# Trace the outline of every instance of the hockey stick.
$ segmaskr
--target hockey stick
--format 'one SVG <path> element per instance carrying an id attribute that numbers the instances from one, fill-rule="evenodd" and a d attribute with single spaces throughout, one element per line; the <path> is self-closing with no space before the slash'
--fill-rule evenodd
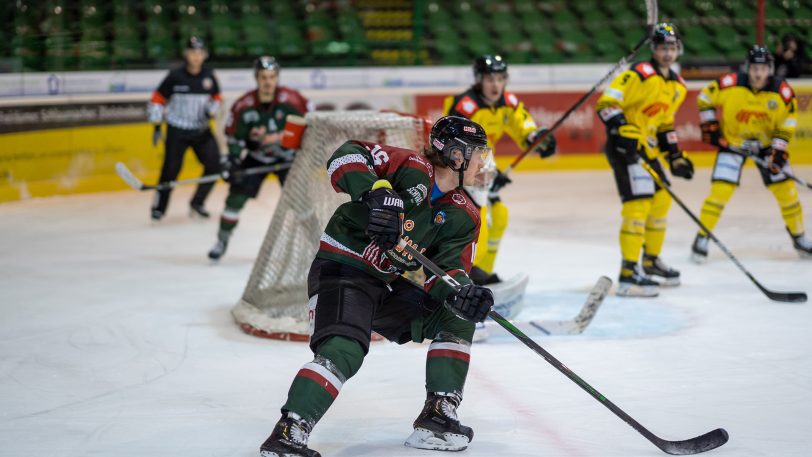
<path id="1" fill-rule="evenodd" d="M 505 175 L 509 175 L 512 170 L 531 152 L 551 134 L 561 126 L 571 114 L 577 110 L 596 90 L 614 76 L 615 72 L 620 68 L 626 65 L 651 38 L 652 32 L 658 16 L 657 4 L 656 0 L 645 0 L 647 15 L 647 31 L 645 36 L 633 47 L 631 51 L 613 66 L 608 73 L 604 76 L 567 111 L 546 131 L 541 134 L 518 156 L 514 160 L 503 172 Z"/>
<path id="2" fill-rule="evenodd" d="M 769 171 L 770 169 L 768 162 L 763 158 L 760 157 L 755 153 L 749 150 L 743 149 L 731 148 L 732 150 L 743 153 L 748 156 L 757 164 L 764 169 Z M 784 170 L 781 170 L 781 174 L 794 181 L 801 185 L 805 186 L 812 189 L 812 184 Z"/>
<path id="3" fill-rule="evenodd" d="M 662 439 L 655 435 L 626 413 L 573 372 L 565 365 L 495 311 L 491 310 L 489 316 L 528 347 L 545 359 L 549 363 L 614 413 L 661 450 L 671 455 L 687 455 L 700 453 L 714 449 L 726 443 L 729 438 L 728 433 L 723 429 L 719 428 L 700 436 L 681 441 L 671 441 Z M 462 287 L 456 280 L 411 246 L 401 239 L 398 245 L 444 282 L 458 290 Z"/>
<path id="4" fill-rule="evenodd" d="M 807 295 L 805 292 L 778 292 L 770 290 L 763 286 L 741 263 L 728 249 L 693 213 L 660 177 L 658 173 L 647 163 L 642 159 L 637 160 L 660 187 L 667 191 L 672 198 L 685 212 L 716 244 L 734 263 L 770 300 L 785 302 L 807 302 Z"/>
<path id="5" fill-rule="evenodd" d="M 170 189 L 180 185 L 214 182 L 222 178 L 221 174 L 213 174 L 191 179 L 170 181 L 153 185 L 146 185 L 133 174 L 125 164 L 121 162 L 116 162 L 115 169 L 118 175 L 133 189 L 141 191 Z M 291 163 L 281 163 L 283 164 L 255 167 L 239 171 L 238 174 L 243 176 L 266 173 L 284 170 L 290 168 Z"/>
<path id="6" fill-rule="evenodd" d="M 577 335 L 582 333 L 590 324 L 610 289 L 612 285 L 612 280 L 605 276 L 601 276 L 593 287 L 579 313 L 571 319 L 563 320 L 538 320 L 522 321 L 512 320 L 511 323 L 526 333 L 540 333 L 544 336 L 571 335 Z M 486 321 L 485 325 L 489 330 L 495 327 L 501 328 L 496 321 Z"/>

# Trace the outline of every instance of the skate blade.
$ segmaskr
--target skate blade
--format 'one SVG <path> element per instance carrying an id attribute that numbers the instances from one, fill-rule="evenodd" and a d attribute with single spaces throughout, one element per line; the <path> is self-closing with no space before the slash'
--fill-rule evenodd
<path id="1" fill-rule="evenodd" d="M 694 263 L 699 264 L 705 264 L 707 261 L 707 257 L 708 256 L 695 253 L 692 253 L 690 258 Z"/>
<path id="2" fill-rule="evenodd" d="M 659 288 L 655 286 L 640 286 L 632 284 L 627 284 L 619 283 L 616 293 L 616 296 L 629 297 L 643 297 L 648 298 L 657 297 L 659 294 Z"/>
<path id="3" fill-rule="evenodd" d="M 656 277 L 656 281 L 660 283 L 660 287 L 675 287 L 681 285 L 681 281 L 679 277 L 675 278 Z"/>
<path id="4" fill-rule="evenodd" d="M 812 259 L 812 253 L 802 250 L 796 249 L 796 251 L 802 259 Z"/>
<path id="5" fill-rule="evenodd" d="M 449 433 L 438 434 L 422 428 L 416 428 L 412 434 L 407 439 L 404 443 L 405 446 L 419 449 L 449 451 L 461 451 L 466 449 L 469 443 L 468 438 L 464 435 Z"/>

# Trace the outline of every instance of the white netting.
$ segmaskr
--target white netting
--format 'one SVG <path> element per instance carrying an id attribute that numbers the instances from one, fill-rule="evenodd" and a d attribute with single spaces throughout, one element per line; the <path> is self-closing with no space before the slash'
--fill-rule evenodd
<path id="1" fill-rule="evenodd" d="M 330 184 L 326 169 L 327 160 L 338 147 L 349 139 L 372 141 L 421 151 L 423 120 L 413 117 L 370 111 L 349 111 L 345 112 L 314 112 L 306 115 L 307 127 L 302 140 L 302 145 L 292 166 L 242 298 L 232 310 L 235 320 L 246 332 L 259 336 L 284 339 L 306 340 L 308 336 L 308 319 L 307 274 L 318 247 L 320 237 L 335 208 L 349 199 L 347 195 L 336 193 Z"/>

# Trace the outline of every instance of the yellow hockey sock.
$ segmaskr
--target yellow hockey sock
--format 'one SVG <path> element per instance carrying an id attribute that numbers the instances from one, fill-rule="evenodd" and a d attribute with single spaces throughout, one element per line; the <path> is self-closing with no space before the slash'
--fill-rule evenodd
<path id="1" fill-rule="evenodd" d="M 649 214 L 646 220 L 645 231 L 645 253 L 652 256 L 659 256 L 664 242 L 667 224 L 667 215 L 672 202 L 672 197 L 666 191 L 661 189 L 654 194 Z"/>
<path id="2" fill-rule="evenodd" d="M 804 233 L 804 227 L 802 209 L 794 182 L 788 180 L 780 183 L 773 184 L 768 187 L 774 195 L 779 205 L 785 224 L 787 228 L 794 237 Z"/>
<path id="3" fill-rule="evenodd" d="M 712 231 L 720 218 L 726 204 L 730 199 L 736 188 L 736 184 L 720 181 L 713 181 L 711 188 L 711 192 L 704 202 L 700 216 L 700 220 L 705 227 Z M 699 231 L 700 235 L 707 236 L 703 229 Z"/>
<path id="4" fill-rule="evenodd" d="M 642 246 L 644 242 L 646 220 L 651 209 L 652 199 L 648 198 L 629 201 L 624 203 L 621 211 L 622 220 L 619 238 L 622 256 L 624 261 L 637 263 L 639 259 Z"/>
<path id="5" fill-rule="evenodd" d="M 479 267 L 488 272 L 492 272 L 500 243 L 508 222 L 508 208 L 500 201 L 496 201 L 490 207 L 490 225 L 488 231 L 487 251 Z"/>
<path id="6" fill-rule="evenodd" d="M 489 217 L 488 206 L 487 205 L 480 207 L 480 227 L 479 236 L 477 242 L 477 247 L 473 264 L 486 272 L 491 273 L 491 268 L 486 269 L 484 263 L 488 253 L 487 244 L 488 246 L 489 226 Z M 490 265 L 492 268 L 493 264 L 493 260 L 491 260 Z"/>

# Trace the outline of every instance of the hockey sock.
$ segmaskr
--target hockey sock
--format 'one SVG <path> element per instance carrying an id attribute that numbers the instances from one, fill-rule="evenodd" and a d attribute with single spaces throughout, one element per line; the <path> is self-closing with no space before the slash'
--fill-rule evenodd
<path id="1" fill-rule="evenodd" d="M 484 263 L 487 256 L 487 249 L 483 247 L 487 245 L 489 234 L 489 220 L 490 216 L 487 204 L 480 208 L 480 227 L 479 236 L 477 240 L 477 247 L 473 264 L 483 271 L 490 273 L 490 270 L 486 270 Z"/>
<path id="2" fill-rule="evenodd" d="M 669 194 L 664 190 L 659 190 L 654 195 L 650 212 L 646 220 L 644 250 L 646 254 L 657 257 L 661 252 L 665 237 L 667 222 L 667 215 L 671 205 L 672 200 Z"/>
<path id="3" fill-rule="evenodd" d="M 488 272 L 492 272 L 494 267 L 495 260 L 498 252 L 500 243 L 507 226 L 508 220 L 508 208 L 500 201 L 494 201 L 490 208 L 490 220 L 487 244 L 487 251 L 479 267 Z"/>
<path id="4" fill-rule="evenodd" d="M 783 219 L 787 228 L 794 237 L 804 233 L 804 226 L 802 213 L 802 209 L 794 182 L 788 180 L 786 181 L 770 185 L 769 188 L 774 195 L 780 207 Z"/>
<path id="5" fill-rule="evenodd" d="M 224 209 L 220 219 L 220 226 L 218 236 L 222 239 L 228 240 L 232 232 L 239 222 L 239 211 L 243 208 L 249 197 L 242 194 L 231 192 L 228 196 L 226 200 Z"/>
<path id="6" fill-rule="evenodd" d="M 700 216 L 700 220 L 704 226 L 711 230 L 716 226 L 726 204 L 729 200 L 736 189 L 736 185 L 732 183 L 721 181 L 713 181 L 711 187 L 711 192 L 704 202 Z M 703 229 L 699 231 L 700 235 L 707 236 Z"/>
<path id="7" fill-rule="evenodd" d="M 341 336 L 334 336 L 327 339 L 317 347 L 316 355 L 313 361 L 306 364 L 299 370 L 290 387 L 287 401 L 281 410 L 294 412 L 313 424 L 317 423 L 327 411 L 339 393 L 344 382 L 355 374 L 359 370 L 364 358 L 364 352 L 360 344 L 353 339 Z"/>
<path id="8" fill-rule="evenodd" d="M 426 392 L 462 392 L 469 367 L 471 341 L 474 333 L 474 323 L 458 318 L 444 307 L 441 307 L 424 321 L 424 335 L 435 335 L 428 351 L 426 363 Z"/>
<path id="9" fill-rule="evenodd" d="M 644 242 L 645 228 L 645 222 L 650 211 L 652 203 L 652 198 L 634 200 L 623 203 L 622 213 L 622 223 L 619 237 L 622 256 L 623 260 L 636 263 L 639 259 L 642 246 Z"/>

